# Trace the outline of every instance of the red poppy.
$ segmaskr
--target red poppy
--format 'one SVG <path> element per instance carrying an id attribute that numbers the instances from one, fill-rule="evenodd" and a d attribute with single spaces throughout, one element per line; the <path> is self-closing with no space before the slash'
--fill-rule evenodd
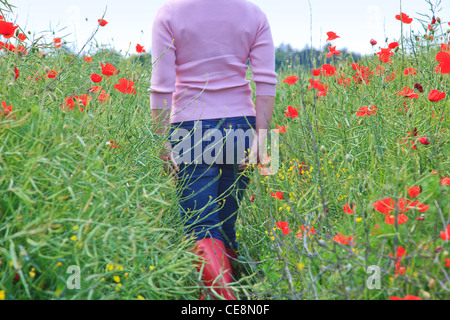
<path id="1" fill-rule="evenodd" d="M 93 74 L 92 73 L 90 77 L 91 81 L 93 81 L 94 83 L 98 83 L 101 82 L 103 78 L 99 75 L 94 73 Z"/>
<path id="2" fill-rule="evenodd" d="M 54 39 L 55 48 L 57 48 L 61 47 L 61 41 L 63 41 L 59 38 L 54 38 L 53 41 Z"/>
<path id="3" fill-rule="evenodd" d="M 406 212 L 410 210 L 412 204 L 414 203 L 414 205 L 419 203 L 418 201 L 412 202 L 404 198 L 400 198 L 397 203 L 398 208 L 400 213 L 402 213 Z"/>
<path id="4" fill-rule="evenodd" d="M 326 41 L 330 41 L 334 40 L 338 38 L 341 38 L 334 32 L 331 31 L 327 32 L 327 35 L 328 37 Z"/>
<path id="5" fill-rule="evenodd" d="M 136 52 L 141 53 L 145 53 L 146 51 L 143 47 L 142 45 L 138 44 L 136 46 Z"/>
<path id="6" fill-rule="evenodd" d="M 303 225 L 301 225 L 297 233 L 296 238 L 301 239 L 303 238 L 303 234 L 307 233 L 305 234 L 308 236 L 314 235 L 316 232 L 315 233 L 315 228 L 311 226 L 312 227 L 306 227 Z"/>
<path id="7" fill-rule="evenodd" d="M 394 41 L 394 42 L 389 43 L 388 48 L 390 49 L 394 49 L 399 46 L 399 43 Z"/>
<path id="8" fill-rule="evenodd" d="M 408 193 L 409 197 L 415 198 L 416 197 L 420 194 L 420 188 L 416 186 L 414 186 L 408 189 Z"/>
<path id="9" fill-rule="evenodd" d="M 395 215 L 387 214 L 385 217 L 385 223 L 392 225 L 396 224 L 395 223 Z M 398 217 L 398 225 L 400 225 L 405 223 L 408 221 L 408 217 L 407 216 L 403 214 L 399 214 Z"/>
<path id="10" fill-rule="evenodd" d="M 421 212 L 425 212 L 429 209 L 429 205 L 421 204 L 423 203 L 418 203 L 417 206 L 418 211 Z"/>
<path id="11" fill-rule="evenodd" d="M 98 21 L 99 25 L 103 27 L 104 26 L 109 23 L 105 20 L 103 19 L 98 19 Z"/>
<path id="12" fill-rule="evenodd" d="M 293 118 L 297 118 L 298 116 L 298 108 L 294 108 L 290 105 L 289 105 L 287 110 L 284 111 L 285 117 L 289 118 L 289 117 Z"/>
<path id="13" fill-rule="evenodd" d="M 0 21 L 0 35 L 2 35 L 6 38 L 10 38 L 14 36 L 15 32 L 15 31 L 18 27 L 19 26 L 14 26 L 14 24 L 10 22 L 2 21 Z"/>
<path id="14" fill-rule="evenodd" d="M 352 205 L 353 209 L 351 208 L 349 203 L 345 204 L 343 207 L 343 211 L 348 214 L 352 214 L 354 213 L 354 209 L 356 206 L 356 204 L 354 204 Z"/>
<path id="15" fill-rule="evenodd" d="M 104 75 L 111 76 L 119 73 L 118 71 L 112 64 L 108 63 L 104 64 L 101 62 L 100 62 L 103 76 Z"/>
<path id="16" fill-rule="evenodd" d="M 359 83 L 362 81 L 369 83 L 369 80 L 372 75 L 373 75 L 373 71 L 371 71 L 369 67 L 361 66 L 358 65 L 358 63 L 351 63 L 352 67 L 356 72 L 355 71 L 355 76 L 352 78 L 356 81 L 355 82 Z"/>
<path id="17" fill-rule="evenodd" d="M 88 63 L 90 63 L 94 60 L 90 57 L 85 56 L 85 57 L 82 58 Z"/>
<path id="18" fill-rule="evenodd" d="M 355 245 L 354 241 L 353 243 L 354 236 L 352 237 L 347 237 L 343 235 L 340 233 L 339 233 L 332 239 L 336 242 L 340 243 L 344 245 Z"/>
<path id="19" fill-rule="evenodd" d="M 446 52 L 442 51 L 440 51 L 436 56 L 436 60 L 441 63 L 436 67 L 435 72 L 439 72 L 443 74 L 445 74 L 450 73 L 450 54 Z"/>
<path id="20" fill-rule="evenodd" d="M 445 231 L 441 231 L 440 234 L 441 239 L 445 241 L 450 241 L 450 225 L 448 225 Z"/>
<path id="21" fill-rule="evenodd" d="M 274 192 L 276 193 L 271 193 L 271 196 L 275 198 L 277 198 L 281 200 L 285 199 L 284 198 L 284 193 L 279 191 Z"/>
<path id="22" fill-rule="evenodd" d="M 397 93 L 397 95 L 401 95 L 408 98 L 413 98 L 418 99 L 418 94 L 414 93 L 414 90 L 407 87 L 404 87 L 401 91 Z"/>
<path id="23" fill-rule="evenodd" d="M 62 106 L 61 104 L 61 109 L 63 110 L 67 110 L 67 108 L 72 111 L 73 110 L 75 105 L 75 101 L 74 101 L 73 97 L 67 97 L 65 98 L 65 102 Z"/>
<path id="24" fill-rule="evenodd" d="M 21 33 L 19 33 L 17 37 L 22 41 L 25 41 L 27 38 L 25 34 Z"/>
<path id="25" fill-rule="evenodd" d="M 0 110 L 0 115 L 4 115 L 8 116 L 12 111 L 12 107 L 10 104 L 8 107 L 5 101 L 2 101 L 1 104 L 2 108 Z"/>
<path id="26" fill-rule="evenodd" d="M 422 300 L 422 298 L 412 295 L 408 295 L 403 298 L 397 297 L 399 296 L 394 296 L 390 297 L 390 300 Z"/>
<path id="27" fill-rule="evenodd" d="M 341 55 L 340 51 L 336 50 L 336 46 L 332 47 L 330 46 L 328 47 L 329 51 L 326 55 L 328 57 L 330 57 L 334 55 Z"/>
<path id="28" fill-rule="evenodd" d="M 440 48 L 442 51 L 450 51 L 450 46 L 449 44 L 441 43 Z"/>
<path id="29" fill-rule="evenodd" d="M 330 76 L 334 75 L 337 70 L 337 68 L 329 64 L 324 64 L 321 68 L 322 74 L 325 76 Z"/>
<path id="30" fill-rule="evenodd" d="M 375 115 L 377 112 L 377 107 L 374 105 L 370 106 L 364 106 L 358 109 L 356 116 L 365 117 L 363 116 Z"/>
<path id="31" fill-rule="evenodd" d="M 120 144 L 119 147 L 113 140 L 109 140 L 111 141 L 107 142 L 107 146 L 108 144 L 111 150 L 112 149 L 120 148 Z"/>
<path id="32" fill-rule="evenodd" d="M 51 70 L 47 73 L 47 77 L 52 79 L 56 78 L 56 77 L 58 74 L 56 71 L 52 70 Z"/>
<path id="33" fill-rule="evenodd" d="M 18 79 L 20 75 L 20 72 L 18 68 L 16 66 L 14 69 L 15 79 Z"/>
<path id="34" fill-rule="evenodd" d="M 406 256 L 406 250 L 401 246 L 397 246 L 396 256 L 397 258 L 401 258 Z M 390 255 L 392 258 L 392 253 Z"/>
<path id="35" fill-rule="evenodd" d="M 421 137 L 417 139 L 418 141 L 419 142 L 424 145 L 429 145 L 430 143 L 430 142 L 427 137 L 423 136 L 424 137 Z"/>
<path id="36" fill-rule="evenodd" d="M 78 97 L 79 103 L 80 101 L 82 105 L 86 107 L 92 99 L 92 97 L 87 94 L 83 94 L 79 96 Z"/>
<path id="37" fill-rule="evenodd" d="M 116 89 L 123 93 L 130 94 L 136 94 L 136 89 L 132 87 L 135 83 L 132 81 L 125 79 L 123 79 L 123 78 L 119 80 L 119 84 L 114 85 L 114 89 Z"/>
<path id="38" fill-rule="evenodd" d="M 308 90 L 312 89 L 312 88 L 316 89 L 320 91 L 327 91 L 328 89 L 328 85 L 325 85 L 321 83 L 321 79 L 317 79 L 313 81 L 312 79 L 309 79 L 310 85 L 308 88 Z"/>
<path id="39" fill-rule="evenodd" d="M 373 46 L 377 44 L 377 41 L 373 39 L 371 39 L 370 42 L 371 45 Z"/>
<path id="40" fill-rule="evenodd" d="M 445 264 L 446 262 L 445 267 L 450 267 L 450 259 L 445 259 L 444 258 Z"/>
<path id="41" fill-rule="evenodd" d="M 409 17 L 409 15 L 402 13 L 400 15 L 396 15 L 395 18 L 400 21 L 406 24 L 410 24 L 413 20 L 413 19 Z"/>
<path id="42" fill-rule="evenodd" d="M 100 91 L 102 87 L 100 86 L 94 86 L 90 88 L 89 91 L 90 92 L 98 92 Z"/>
<path id="43" fill-rule="evenodd" d="M 345 87 L 349 85 L 350 85 L 352 79 L 350 78 L 339 78 L 337 81 L 338 84 L 343 84 L 344 86 Z"/>
<path id="44" fill-rule="evenodd" d="M 311 72 L 312 75 L 315 76 L 320 76 L 321 69 L 320 68 L 318 69 L 313 69 Z"/>
<path id="45" fill-rule="evenodd" d="M 289 234 L 292 230 L 288 228 L 289 222 L 284 221 L 280 221 L 276 223 L 276 225 L 281 231 L 282 229 L 283 235 L 285 235 Z"/>
<path id="46" fill-rule="evenodd" d="M 450 185 L 450 178 L 446 177 L 441 179 L 441 184 L 442 186 L 446 185 Z"/>
<path id="47" fill-rule="evenodd" d="M 295 76 L 289 76 L 284 80 L 281 82 L 286 83 L 289 85 L 291 85 L 295 84 L 295 82 L 299 80 L 299 78 Z"/>
<path id="48" fill-rule="evenodd" d="M 384 63 L 391 63 L 390 57 L 395 54 L 392 51 L 391 53 L 391 48 L 382 48 L 380 49 L 381 51 L 375 54 L 379 56 L 379 61 L 383 62 Z"/>
<path id="49" fill-rule="evenodd" d="M 287 125 L 286 127 L 284 126 L 279 126 L 277 123 L 277 129 L 278 129 L 280 133 L 286 133 Z"/>
<path id="50" fill-rule="evenodd" d="M 27 54 L 27 50 L 26 49 L 23 45 L 18 45 L 20 46 L 16 49 L 18 49 L 18 53 L 25 54 L 23 55 Z"/>
<path id="51" fill-rule="evenodd" d="M 373 203 L 374 209 L 379 212 L 385 214 L 385 215 L 389 213 L 395 209 L 395 201 L 391 198 L 387 198 L 385 199 L 379 200 Z"/>
<path id="52" fill-rule="evenodd" d="M 105 101 L 110 98 L 109 94 L 107 94 L 105 90 L 102 90 L 98 98 L 97 97 L 97 101 L 101 102 Z"/>
<path id="53" fill-rule="evenodd" d="M 429 101 L 436 102 L 437 102 L 445 98 L 446 94 L 445 92 L 441 92 L 437 90 L 433 89 L 432 89 L 429 94 L 428 97 Z"/>
<path id="54" fill-rule="evenodd" d="M 415 68 L 409 67 L 405 69 L 404 72 L 405 75 L 416 75 L 417 73 Z"/>

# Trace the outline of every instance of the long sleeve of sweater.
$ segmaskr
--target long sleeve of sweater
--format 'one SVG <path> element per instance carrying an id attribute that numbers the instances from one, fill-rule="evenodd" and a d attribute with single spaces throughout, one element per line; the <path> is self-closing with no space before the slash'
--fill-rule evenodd
<path id="1" fill-rule="evenodd" d="M 276 96 L 276 85 L 277 83 L 275 69 L 275 51 L 270 26 L 265 14 L 261 13 L 261 21 L 259 26 L 255 41 L 251 48 L 249 57 L 250 59 L 250 64 L 253 76 L 252 80 L 255 84 L 256 89 L 254 94 L 257 96 Z"/>
<path id="2" fill-rule="evenodd" d="M 175 67 L 175 55 L 174 36 L 170 26 L 170 18 L 171 14 L 170 7 L 166 5 L 166 7 L 162 8 L 158 11 L 153 23 L 152 34 L 152 67 L 153 65 L 151 85 L 149 90 L 150 94 L 150 103 L 151 109 L 167 109 L 171 108 L 172 102 L 172 96 L 175 91 L 176 72 Z"/>

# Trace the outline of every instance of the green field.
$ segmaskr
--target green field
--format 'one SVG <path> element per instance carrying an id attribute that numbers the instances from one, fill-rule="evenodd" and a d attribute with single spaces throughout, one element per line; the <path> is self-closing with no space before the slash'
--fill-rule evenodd
<path id="1" fill-rule="evenodd" d="M 277 70 L 279 79 L 272 129 L 280 129 L 280 169 L 272 175 L 262 175 L 256 167 L 239 215 L 237 231 L 241 247 L 236 267 L 234 288 L 241 299 L 387 299 L 407 296 L 443 300 L 450 300 L 450 174 L 449 121 L 450 69 L 449 24 L 443 17 L 432 24 L 433 12 L 424 5 L 423 29 L 411 35 L 405 31 L 398 35 L 398 47 L 393 41 L 374 46 L 374 54 L 354 62 L 350 56 L 330 55 L 328 49 L 308 66 L 289 60 Z M 195 268 L 196 256 L 190 252 L 193 242 L 185 238 L 177 204 L 174 181 L 166 175 L 158 155 L 164 142 L 154 133 L 147 90 L 150 84 L 152 66 L 149 54 L 137 53 L 124 57 L 115 52 L 89 43 L 82 54 L 71 52 L 61 43 L 34 38 L 19 26 L 10 38 L 0 38 L 0 299 L 198 299 L 201 282 Z M 79 289 L 68 286 L 70 266 L 79 266 L 81 283 Z M 6 16 L 7 2 L 0 1 L 1 14 Z M 93 73 L 103 78 L 98 84 L 90 80 Z M 330 46 L 339 46 L 336 40 L 329 40 Z M 109 62 L 114 69 L 101 68 Z"/>

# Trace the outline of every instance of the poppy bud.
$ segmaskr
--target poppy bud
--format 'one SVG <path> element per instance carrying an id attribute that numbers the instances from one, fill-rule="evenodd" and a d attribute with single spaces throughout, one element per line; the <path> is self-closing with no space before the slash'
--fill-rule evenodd
<path id="1" fill-rule="evenodd" d="M 430 293 L 426 291 L 421 290 L 421 295 L 425 300 L 429 300 L 431 297 Z"/>
<path id="2" fill-rule="evenodd" d="M 442 251 L 443 248 L 440 246 L 436 247 L 436 249 L 434 251 L 436 254 Z"/>
<path id="3" fill-rule="evenodd" d="M 419 221 L 423 221 L 425 219 L 425 215 L 423 214 L 422 214 L 416 219 Z"/>
<path id="4" fill-rule="evenodd" d="M 353 162 L 353 156 L 349 154 L 347 154 L 345 158 L 346 161 L 350 163 Z"/>
<path id="5" fill-rule="evenodd" d="M 319 245 L 323 247 L 326 247 L 327 245 L 325 240 L 321 239 L 319 239 L 318 242 Z"/>
<path id="6" fill-rule="evenodd" d="M 435 282 L 434 278 L 430 278 L 429 283 L 429 285 L 428 283 L 430 289 L 434 289 L 436 285 L 436 280 Z"/>
<path id="7" fill-rule="evenodd" d="M 13 82 L 15 79 L 15 72 L 12 70 L 8 70 L 8 75 L 10 79 L 10 82 Z"/>
<path id="8" fill-rule="evenodd" d="M 327 152 L 326 147 L 322 145 L 320 148 L 320 151 L 325 154 Z"/>
<path id="9" fill-rule="evenodd" d="M 440 17 L 436 17 L 436 20 L 440 25 L 441 21 Z"/>
<path id="10" fill-rule="evenodd" d="M 253 193 L 251 197 L 250 196 L 250 201 L 253 202 L 254 202 L 255 198 L 255 196 Z"/>
<path id="11" fill-rule="evenodd" d="M 432 23 L 432 25 L 436 23 L 436 19 L 434 15 L 432 18 L 431 25 Z"/>
<path id="12" fill-rule="evenodd" d="M 423 86 L 421 84 L 417 83 L 415 83 L 414 86 L 414 88 L 421 92 L 422 94 L 423 92 Z"/>
<path id="13" fill-rule="evenodd" d="M 370 42 L 371 45 L 373 46 L 377 44 L 377 41 L 373 39 L 371 39 Z"/>
<path id="14" fill-rule="evenodd" d="M 396 53 L 399 51 L 399 47 L 397 46 L 394 50 L 395 54 Z"/>

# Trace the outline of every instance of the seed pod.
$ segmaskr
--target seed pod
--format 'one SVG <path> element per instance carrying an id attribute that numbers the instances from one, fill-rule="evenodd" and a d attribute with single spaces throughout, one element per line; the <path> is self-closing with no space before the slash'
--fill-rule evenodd
<path id="1" fill-rule="evenodd" d="M 429 281 L 428 285 L 430 289 L 434 289 L 436 285 L 436 282 L 434 278 L 430 278 Z"/>
<path id="2" fill-rule="evenodd" d="M 354 162 L 353 161 L 353 157 L 354 158 L 351 154 L 347 154 L 345 158 L 346 161 L 350 163 Z"/>
<path id="3" fill-rule="evenodd" d="M 420 291 L 422 297 L 426 300 L 429 300 L 431 297 L 430 293 L 426 291 L 422 290 L 421 289 L 421 293 Z"/>
<path id="4" fill-rule="evenodd" d="M 326 247 L 327 245 L 325 240 L 321 239 L 319 239 L 318 242 L 319 245 L 323 247 Z"/>
<path id="5" fill-rule="evenodd" d="M 8 70 L 8 73 L 9 81 L 12 82 L 15 80 L 15 74 L 13 70 Z"/>

